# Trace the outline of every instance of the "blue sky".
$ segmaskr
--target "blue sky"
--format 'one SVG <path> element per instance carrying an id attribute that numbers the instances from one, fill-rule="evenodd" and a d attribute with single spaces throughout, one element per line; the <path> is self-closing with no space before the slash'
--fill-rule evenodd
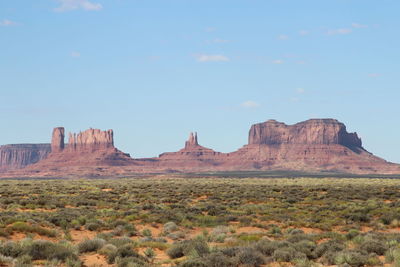
<path id="1" fill-rule="evenodd" d="M 67 131 L 77 131 L 89 128 L 114 129 L 116 146 L 134 157 L 150 157 L 166 151 L 176 151 L 182 147 L 190 131 L 197 131 L 202 145 L 224 152 L 233 151 L 245 144 L 250 124 L 275 119 L 290 124 L 311 118 L 336 118 L 345 123 L 350 131 L 357 131 L 362 138 L 365 148 L 377 155 L 394 162 L 400 162 L 400 111 L 399 102 L 400 52 L 399 20 L 400 1 L 395 0 L 129 0 L 2 0 L 0 4 L 0 125 L 0 143 L 48 142 L 54 126 L 65 126 Z"/>

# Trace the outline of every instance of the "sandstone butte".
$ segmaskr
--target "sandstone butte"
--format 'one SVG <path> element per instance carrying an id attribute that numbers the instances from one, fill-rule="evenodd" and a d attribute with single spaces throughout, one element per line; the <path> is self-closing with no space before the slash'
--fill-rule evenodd
<path id="1" fill-rule="evenodd" d="M 272 120 L 253 125 L 249 132 L 248 144 L 231 153 L 221 153 L 199 145 L 197 133 L 191 133 L 183 148 L 176 152 L 167 152 L 153 158 L 135 159 L 115 148 L 113 130 L 102 131 L 97 129 L 91 129 L 75 134 L 70 133 L 68 143 L 64 143 L 65 136 L 63 127 L 54 128 L 51 145 L 13 145 L 0 147 L 0 162 L 3 167 L 0 177 L 75 177 L 120 176 L 147 173 L 202 172 L 235 171 L 275 171 L 330 172 L 354 174 L 400 174 L 400 165 L 388 162 L 370 153 L 363 148 L 361 140 L 356 133 L 348 133 L 344 124 L 334 119 L 312 119 L 292 125 L 288 125 Z"/>

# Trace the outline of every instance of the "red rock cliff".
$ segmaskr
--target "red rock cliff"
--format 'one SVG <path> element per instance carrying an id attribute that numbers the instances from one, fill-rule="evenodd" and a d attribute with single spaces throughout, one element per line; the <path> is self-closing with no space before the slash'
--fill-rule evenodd
<path id="1" fill-rule="evenodd" d="M 91 128 L 87 130 L 78 134 L 73 133 L 75 134 L 69 133 L 68 149 L 71 151 L 99 150 L 103 149 L 112 148 L 114 147 L 113 130 L 102 131 L 98 129 L 93 129 Z"/>
<path id="2" fill-rule="evenodd" d="M 63 127 L 58 127 L 53 129 L 51 145 L 51 150 L 54 154 L 55 153 L 63 151 L 65 145 L 64 142 L 65 135 L 65 131 Z"/>
<path id="3" fill-rule="evenodd" d="M 274 120 L 270 120 L 266 122 L 253 125 L 250 130 L 249 135 L 249 144 L 265 144 L 269 145 L 288 144 L 305 144 L 312 145 L 323 144 L 327 145 L 336 144 L 345 146 L 351 148 L 355 147 L 362 148 L 362 144 L 361 140 L 356 133 L 348 133 L 344 124 L 334 119 L 312 119 L 292 125 L 288 125 Z"/>
<path id="4" fill-rule="evenodd" d="M 47 157 L 51 150 L 50 144 L 15 144 L 9 145 L 0 146 L 0 171 L 24 168 L 25 166 L 33 164 Z"/>
<path id="5" fill-rule="evenodd" d="M 193 133 L 192 131 L 189 136 L 188 142 L 187 140 L 185 143 L 185 148 L 196 147 L 194 146 L 199 146 L 198 142 L 197 133 L 198 132 Z"/>

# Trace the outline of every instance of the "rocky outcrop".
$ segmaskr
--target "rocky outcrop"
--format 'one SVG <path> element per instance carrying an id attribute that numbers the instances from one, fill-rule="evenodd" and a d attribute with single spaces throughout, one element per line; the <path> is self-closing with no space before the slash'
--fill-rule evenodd
<path id="1" fill-rule="evenodd" d="M 185 148 L 188 148 L 198 146 L 197 132 L 193 133 L 192 131 L 189 136 L 188 142 L 187 140 L 185 143 Z"/>
<path id="2" fill-rule="evenodd" d="M 159 157 L 140 159 L 134 159 L 114 147 L 113 130 L 104 131 L 92 129 L 76 134 L 70 134 L 69 143 L 64 146 L 64 128 L 53 129 L 52 151 L 46 158 L 26 168 L 5 174 L 0 176 L 9 177 L 39 176 L 58 177 L 128 176 L 147 173 L 194 172 L 245 171 L 273 171 L 277 170 L 311 172 L 335 172 L 357 174 L 400 174 L 400 165 L 391 163 L 373 155 L 363 148 L 361 140 L 356 133 L 348 133 L 344 124 L 334 119 L 314 119 L 292 125 L 288 125 L 272 120 L 252 126 L 249 132 L 249 143 L 236 151 L 229 153 L 221 153 L 199 145 L 197 133 L 191 133 L 183 148 L 176 152 L 162 153 Z M 10 156 L 10 151 L 5 158 L 35 158 L 29 155 L 17 156 Z M 13 164 L 13 160 L 9 160 L 7 164 Z"/>
<path id="3" fill-rule="evenodd" d="M 99 173 L 104 174 L 115 175 L 117 172 L 113 174 L 107 173 L 111 167 L 118 167 L 131 165 L 135 165 L 129 155 L 120 151 L 114 147 L 113 130 L 102 131 L 98 129 L 91 129 L 75 134 L 70 133 L 69 143 L 64 146 L 64 128 L 58 127 L 53 130 L 52 145 L 52 150 L 48 157 L 29 167 L 20 172 L 15 172 L 11 175 L 20 175 L 20 173 L 31 176 L 50 176 L 54 177 L 65 176 L 98 176 Z"/>
<path id="4" fill-rule="evenodd" d="M 53 129 L 51 144 L 51 151 L 54 153 L 58 153 L 64 150 L 65 145 L 64 142 L 65 135 L 65 131 L 63 127 L 58 127 Z"/>
<path id="5" fill-rule="evenodd" d="M 170 152 L 162 153 L 158 158 L 154 159 L 150 166 L 161 171 L 175 171 L 192 172 L 201 171 L 205 169 L 211 169 L 221 164 L 224 157 L 223 153 L 217 152 L 211 149 L 199 145 L 198 141 L 197 132 L 193 133 L 190 133 L 189 138 L 185 143 L 185 147 L 180 150 L 176 152 Z"/>
<path id="6" fill-rule="evenodd" d="M 6 145 L 0 146 L 0 171 L 10 170 L 23 168 L 29 165 L 36 163 L 41 160 L 47 157 L 51 150 L 50 144 L 14 144 L 10 145 Z"/>
<path id="7" fill-rule="evenodd" d="M 164 153 L 159 156 L 160 159 L 174 158 L 178 160 L 183 160 L 197 158 L 201 159 L 200 158 L 204 159 L 210 156 L 214 157 L 212 156 L 222 154 L 213 150 L 202 146 L 198 144 L 198 139 L 196 131 L 195 133 L 190 133 L 189 138 L 185 143 L 185 147 L 182 149 L 176 152 L 168 152 Z"/>
<path id="8" fill-rule="evenodd" d="M 270 120 L 263 123 L 256 124 L 251 127 L 249 134 L 249 145 L 256 144 L 277 145 L 286 144 L 321 145 L 330 145 L 334 144 L 341 145 L 351 148 L 362 148 L 362 144 L 361 140 L 356 133 L 348 133 L 344 124 L 334 119 L 312 119 L 292 125 L 288 125 L 274 120 Z"/>
<path id="9" fill-rule="evenodd" d="M 114 147 L 113 130 L 102 131 L 98 129 L 93 129 L 91 128 L 83 132 L 77 134 L 73 133 L 69 133 L 68 149 L 71 151 L 92 151 L 105 149 Z"/>

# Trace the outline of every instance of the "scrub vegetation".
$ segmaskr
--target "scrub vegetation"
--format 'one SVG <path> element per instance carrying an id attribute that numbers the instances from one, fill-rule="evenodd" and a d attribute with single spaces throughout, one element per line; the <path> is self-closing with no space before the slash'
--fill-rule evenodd
<path id="1" fill-rule="evenodd" d="M 171 266 L 194 267 L 256 266 L 400 266 L 400 179 L 300 178 L 233 179 L 229 178 L 154 178 L 129 179 L 43 180 L 0 180 L 0 266 Z"/>

